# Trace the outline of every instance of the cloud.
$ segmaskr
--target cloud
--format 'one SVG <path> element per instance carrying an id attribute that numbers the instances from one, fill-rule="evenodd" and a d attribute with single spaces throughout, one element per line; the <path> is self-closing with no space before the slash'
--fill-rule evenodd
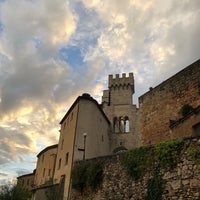
<path id="1" fill-rule="evenodd" d="M 0 173 L 0 176 L 8 176 L 8 174 L 4 173 Z"/>
<path id="2" fill-rule="evenodd" d="M 12 160 L 16 160 L 16 159 L 18 155 L 27 154 L 32 152 L 33 145 L 33 141 L 26 135 L 19 132 L 15 130 L 11 130 L 9 131 L 2 128 L 0 128 L 0 144 L 1 148 L 0 153 L 1 151 L 0 158 L 0 163 L 2 164 Z"/>
<path id="3" fill-rule="evenodd" d="M 16 170 L 16 172 L 18 175 L 19 176 L 30 173 L 31 172 L 26 169 L 20 168 Z"/>
<path id="4" fill-rule="evenodd" d="M 70 88 L 73 83 L 66 81 L 71 77 L 72 71 L 71 67 L 65 62 L 60 60 L 58 57 L 59 48 L 68 43 L 71 36 L 76 31 L 76 15 L 71 11 L 68 3 L 64 0 L 60 1 L 51 0 L 39 1 L 30 1 L 24 0 L 17 2 L 13 0 L 2 2 L 0 19 L 3 29 L 0 38 L 0 119 L 1 123 L 0 130 L 1 156 L 0 162 L 5 163 L 16 159 L 17 155 L 33 153 L 38 147 L 56 143 L 58 136 L 57 132 L 59 119 L 56 118 L 57 112 L 61 109 L 62 105 L 71 91 L 65 87 Z M 45 141 L 41 143 L 38 137 L 45 138 Z M 51 136 L 47 139 L 47 135 Z M 67 82 L 67 85 L 62 84 Z"/>
<path id="5" fill-rule="evenodd" d="M 59 0 L 30 1 L 26 0 L 6 0 L 0 3 L 0 125 L 0 140 L 1 148 L 0 164 L 10 163 L 11 160 L 25 162 L 25 154 L 35 155 L 43 148 L 49 145 L 57 143 L 59 135 L 59 122 L 78 95 L 87 92 L 100 101 L 103 89 L 107 89 L 107 74 L 135 72 L 135 88 L 137 97 L 147 91 L 150 86 L 154 86 L 198 59 L 200 50 L 200 26 L 198 26 L 200 17 L 199 6 L 200 2 L 195 0 L 189 1 L 185 0 L 169 1 L 162 2 L 158 0 L 109 0 L 75 0 L 71 1 Z"/>
<path id="6" fill-rule="evenodd" d="M 98 15 L 100 20 L 104 21 L 105 26 L 97 40 L 96 46 L 92 46 L 86 55 L 86 60 L 93 60 L 93 63 L 101 57 L 103 57 L 106 63 L 108 63 L 109 72 L 134 71 L 135 75 L 136 84 L 140 84 L 140 95 L 150 86 L 154 86 L 167 78 L 199 58 L 199 45 L 200 43 L 198 35 L 200 32 L 200 27 L 197 25 L 200 18 L 199 7 L 199 2 L 195 1 L 168 1 L 163 4 L 156 0 L 148 1 L 127 1 L 125 2 L 121 0 L 115 1 L 92 1 L 84 0 L 83 2 L 86 8 L 94 10 Z"/>

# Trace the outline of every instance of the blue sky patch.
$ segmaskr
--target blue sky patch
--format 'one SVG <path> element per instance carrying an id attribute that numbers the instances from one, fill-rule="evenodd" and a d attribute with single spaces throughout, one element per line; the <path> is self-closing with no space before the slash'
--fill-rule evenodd
<path id="1" fill-rule="evenodd" d="M 64 47 L 59 50 L 59 57 L 60 59 L 65 61 L 76 70 L 77 69 L 81 68 L 84 64 L 83 59 L 83 57 L 79 48 L 75 47 L 72 47 L 68 48 Z"/>

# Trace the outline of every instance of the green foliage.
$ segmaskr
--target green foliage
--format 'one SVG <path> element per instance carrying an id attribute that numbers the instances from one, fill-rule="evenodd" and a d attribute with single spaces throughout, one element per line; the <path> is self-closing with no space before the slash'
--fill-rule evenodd
<path id="1" fill-rule="evenodd" d="M 31 193 L 28 190 L 16 185 L 2 185 L 4 186 L 0 186 L 0 199 L 3 200 L 26 200 L 31 197 Z"/>
<path id="2" fill-rule="evenodd" d="M 187 104 L 183 105 L 181 109 L 181 113 L 183 117 L 185 116 L 193 110 L 193 107 L 191 105 Z"/>
<path id="3" fill-rule="evenodd" d="M 125 168 L 128 174 L 136 180 L 142 177 L 145 173 L 146 169 L 150 169 L 156 165 L 163 167 L 169 166 L 172 170 L 175 167 L 179 159 L 184 143 L 184 141 L 182 140 L 176 139 L 178 140 L 171 140 L 157 144 L 153 147 L 141 147 L 130 150 L 126 152 L 123 159 L 122 160 L 122 164 Z"/>
<path id="4" fill-rule="evenodd" d="M 57 200 L 59 195 L 58 193 L 59 189 L 58 191 L 58 185 L 52 185 L 48 187 L 47 188 L 45 191 L 45 193 L 47 200 Z"/>
<path id="5" fill-rule="evenodd" d="M 147 181 L 147 196 L 146 194 L 145 200 L 162 200 L 162 195 L 164 191 L 165 185 L 164 180 L 163 182 L 162 175 L 160 173 L 160 169 L 157 167 L 156 167 L 153 173 L 153 177 Z"/>
<path id="6" fill-rule="evenodd" d="M 94 189 L 101 183 L 103 176 L 103 170 L 102 165 L 100 162 L 94 161 L 90 162 L 84 161 L 74 167 L 72 171 L 72 187 L 77 190 L 81 192 L 82 192 L 84 188 L 88 186 L 93 188 Z"/>
<path id="7" fill-rule="evenodd" d="M 87 185 L 93 188 L 94 190 L 98 185 L 102 180 L 103 178 L 102 174 L 103 176 L 103 170 L 102 165 L 98 162 L 93 162 L 91 163 L 90 163 L 87 169 Z"/>
<path id="8" fill-rule="evenodd" d="M 200 165 L 200 147 L 198 146 L 191 146 L 190 148 L 189 146 L 188 153 L 189 157 L 195 162 L 193 163 L 197 163 L 195 164 Z"/>
<path id="9" fill-rule="evenodd" d="M 175 167 L 177 163 L 180 156 L 181 151 L 184 143 L 183 140 L 168 140 L 170 141 L 163 142 L 155 145 L 155 151 L 157 159 L 161 167 L 164 167 L 169 166 L 171 169 Z"/>
<path id="10" fill-rule="evenodd" d="M 149 160 L 150 156 L 150 147 L 139 147 L 141 148 L 137 148 L 127 151 L 122 161 L 123 166 L 126 168 L 128 174 L 136 180 L 140 178 L 145 174 L 145 170 Z"/>
<path id="11" fill-rule="evenodd" d="M 87 175 L 86 177 L 87 173 L 87 169 L 89 165 L 89 163 L 84 161 L 83 162 L 75 166 L 74 167 L 72 171 L 72 187 L 77 190 L 81 192 L 83 191 L 84 187 L 86 187 Z"/>

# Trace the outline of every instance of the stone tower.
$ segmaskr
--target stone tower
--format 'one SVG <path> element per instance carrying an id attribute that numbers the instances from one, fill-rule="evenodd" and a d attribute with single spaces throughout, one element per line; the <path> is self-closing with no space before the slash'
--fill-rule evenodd
<path id="1" fill-rule="evenodd" d="M 108 86 L 108 90 L 103 90 L 102 102 L 102 106 L 105 113 L 108 117 L 112 125 L 111 144 L 114 153 L 124 149 L 128 149 L 136 147 L 140 145 L 139 128 L 138 110 L 133 103 L 134 85 L 134 80 L 133 73 L 129 73 L 129 75 L 127 78 L 125 73 L 123 73 L 121 78 L 117 73 L 114 79 L 113 75 L 109 75 Z"/>

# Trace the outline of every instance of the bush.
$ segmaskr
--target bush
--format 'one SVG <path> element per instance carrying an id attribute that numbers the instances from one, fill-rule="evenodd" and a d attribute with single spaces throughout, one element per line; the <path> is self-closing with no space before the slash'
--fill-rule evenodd
<path id="1" fill-rule="evenodd" d="M 26 200 L 30 198 L 31 197 L 31 193 L 28 190 L 21 187 L 17 185 L 2 185 L 4 186 L 0 186 L 0 199 L 3 200 Z"/>
<path id="2" fill-rule="evenodd" d="M 183 140 L 168 140 L 170 141 L 163 142 L 155 145 L 155 151 L 157 159 L 161 167 L 164 167 L 169 166 L 171 169 L 175 167 L 177 163 L 181 153 L 182 148 L 184 143 Z"/>
<path id="3" fill-rule="evenodd" d="M 153 173 L 153 177 L 147 181 L 147 196 L 146 194 L 145 200 L 162 200 L 162 195 L 164 191 L 165 185 L 164 180 L 163 182 L 162 175 L 160 173 L 160 169 L 157 167 L 156 167 Z"/>
<path id="4" fill-rule="evenodd" d="M 88 186 L 93 188 L 94 189 L 101 183 L 103 176 L 103 168 L 101 163 L 96 161 L 88 162 L 86 160 L 75 166 L 74 167 L 72 171 L 72 187 L 77 190 L 81 192 L 85 189 L 84 188 Z"/>
<path id="5" fill-rule="evenodd" d="M 90 163 L 87 169 L 87 185 L 93 188 L 94 190 L 102 180 L 103 178 L 103 171 L 102 164 L 99 162 L 94 162 Z"/>
<path id="6" fill-rule="evenodd" d="M 89 165 L 89 163 L 85 161 L 83 161 L 83 162 L 75 166 L 74 167 L 72 171 L 72 187 L 77 190 L 81 192 L 82 192 L 85 186 L 86 186 L 87 174 L 86 172 Z"/>
<path id="7" fill-rule="evenodd" d="M 195 164 L 200 165 L 200 147 L 198 146 L 191 146 L 193 147 L 189 147 L 188 152 L 189 157 L 193 160 Z"/>
<path id="8" fill-rule="evenodd" d="M 150 163 L 149 161 L 151 157 L 150 151 L 150 147 L 141 147 L 139 148 L 133 149 L 126 152 L 124 157 L 122 161 L 122 165 L 126 168 L 128 174 L 132 177 L 137 180 L 138 179 L 142 177 L 145 173 L 146 166 Z"/>

